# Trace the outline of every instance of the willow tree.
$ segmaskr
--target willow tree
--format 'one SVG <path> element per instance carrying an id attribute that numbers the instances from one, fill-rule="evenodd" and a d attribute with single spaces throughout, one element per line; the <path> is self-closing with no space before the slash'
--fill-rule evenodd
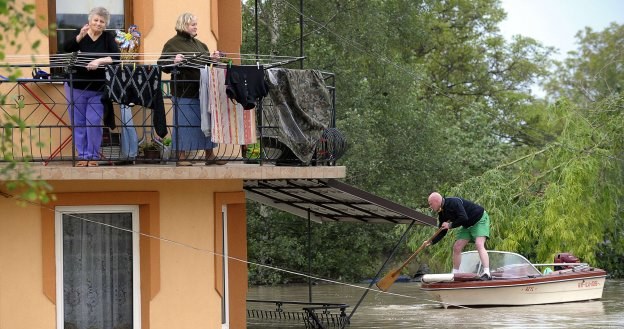
<path id="1" fill-rule="evenodd" d="M 553 132 L 557 132 L 557 139 L 541 149 L 527 150 L 515 159 L 446 191 L 450 195 L 459 195 L 473 200 L 485 206 L 492 220 L 492 235 L 487 248 L 519 252 L 537 262 L 551 262 L 557 252 L 572 252 L 584 261 L 605 267 L 616 275 L 622 275 L 624 267 L 620 261 L 624 255 L 624 231 L 622 227 L 622 207 L 619 202 L 624 194 L 624 156 L 623 148 L 624 132 L 621 128 L 624 124 L 624 99 L 618 95 L 603 100 L 588 110 L 567 101 L 560 101 L 548 108 L 548 124 Z M 446 239 L 443 245 L 433 249 L 431 263 L 449 267 L 451 239 Z M 412 244 L 420 242 L 416 239 Z"/>
<path id="2" fill-rule="evenodd" d="M 551 98 L 565 97 L 575 102 L 586 106 L 614 94 L 621 94 L 624 90 L 624 67 L 622 63 L 622 44 L 624 44 L 624 25 L 620 25 L 612 23 L 602 31 L 595 31 L 588 27 L 575 34 L 578 46 L 576 50 L 569 53 L 567 58 L 562 62 L 558 63 L 554 74 L 545 85 L 545 89 L 550 93 Z"/>

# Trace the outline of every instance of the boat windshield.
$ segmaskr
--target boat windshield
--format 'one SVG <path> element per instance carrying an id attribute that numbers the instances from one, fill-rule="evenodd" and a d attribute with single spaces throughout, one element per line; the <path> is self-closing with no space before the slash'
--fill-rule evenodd
<path id="1" fill-rule="evenodd" d="M 541 275 L 540 271 L 524 257 L 518 254 L 509 252 L 488 251 L 490 266 L 490 271 L 493 277 L 504 278 L 532 277 Z M 478 252 L 474 251 L 471 251 L 462 253 L 460 272 L 467 273 L 481 274 L 483 269 L 479 257 Z"/>

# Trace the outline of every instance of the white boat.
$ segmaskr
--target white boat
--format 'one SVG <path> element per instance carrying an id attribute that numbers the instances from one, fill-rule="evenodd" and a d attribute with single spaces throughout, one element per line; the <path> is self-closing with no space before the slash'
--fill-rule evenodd
<path id="1" fill-rule="evenodd" d="M 607 274 L 604 270 L 592 267 L 585 263 L 580 263 L 576 257 L 566 253 L 558 254 L 555 258 L 555 262 L 548 264 L 533 264 L 524 257 L 516 253 L 497 251 L 488 251 L 492 280 L 481 281 L 480 277 L 482 269 L 479 257 L 476 251 L 463 252 L 459 274 L 427 274 L 422 277 L 421 289 L 428 293 L 433 299 L 439 302 L 446 308 L 450 306 L 483 306 L 526 305 L 560 303 L 601 299 Z M 538 268 L 546 268 L 542 273 Z"/>

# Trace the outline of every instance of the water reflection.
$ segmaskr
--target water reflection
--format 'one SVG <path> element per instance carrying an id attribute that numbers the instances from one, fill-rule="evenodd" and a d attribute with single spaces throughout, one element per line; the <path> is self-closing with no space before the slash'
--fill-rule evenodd
<path id="1" fill-rule="evenodd" d="M 543 305 L 506 307 L 472 308 L 453 308 L 445 309 L 433 301 L 419 289 L 419 284 L 411 283 L 396 283 L 390 290 L 391 295 L 375 291 L 371 291 L 352 317 L 350 328 L 366 329 L 383 328 L 481 328 L 485 327 L 508 328 L 624 328 L 624 280 L 607 280 L 603 297 L 600 301 L 596 301 Z M 347 311 L 349 314 L 365 290 L 352 287 L 333 285 L 319 285 L 312 288 L 312 302 L 345 303 L 351 306 Z M 279 286 L 277 287 L 251 287 L 248 295 L 250 299 L 300 301 L 308 301 L 308 286 Z M 303 322 L 295 321 L 271 321 L 255 319 L 248 319 L 248 329 L 283 328 L 305 328 Z"/>

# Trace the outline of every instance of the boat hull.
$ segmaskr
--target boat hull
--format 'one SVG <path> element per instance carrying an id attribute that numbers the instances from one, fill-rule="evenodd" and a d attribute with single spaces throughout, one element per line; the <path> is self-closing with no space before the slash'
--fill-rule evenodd
<path id="1" fill-rule="evenodd" d="M 437 301 L 442 303 L 444 307 L 453 306 L 464 306 L 529 305 L 559 303 L 590 300 L 602 298 L 606 275 L 605 271 L 598 269 L 588 271 L 546 275 L 534 278 L 504 279 L 496 279 L 488 281 L 446 282 L 432 283 L 422 283 L 421 288 Z"/>

